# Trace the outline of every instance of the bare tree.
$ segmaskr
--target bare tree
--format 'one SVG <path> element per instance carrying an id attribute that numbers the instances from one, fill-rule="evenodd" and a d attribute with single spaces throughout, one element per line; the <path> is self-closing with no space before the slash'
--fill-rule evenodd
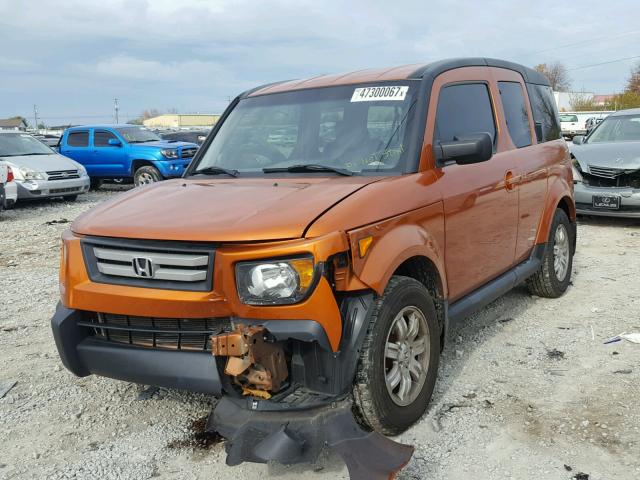
<path id="1" fill-rule="evenodd" d="M 627 82 L 627 85 L 625 89 L 626 92 L 630 92 L 640 94 L 640 62 L 633 68 L 632 68 L 630 76 Z"/>
<path id="2" fill-rule="evenodd" d="M 533 68 L 547 77 L 554 92 L 555 91 L 568 91 L 571 85 L 571 81 L 566 66 L 558 61 L 550 64 L 545 63 L 539 64 Z"/>

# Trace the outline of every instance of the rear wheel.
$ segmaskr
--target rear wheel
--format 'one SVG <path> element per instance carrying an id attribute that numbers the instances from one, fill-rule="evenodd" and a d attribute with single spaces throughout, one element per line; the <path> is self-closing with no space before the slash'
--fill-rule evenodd
<path id="1" fill-rule="evenodd" d="M 574 229 L 565 212 L 561 209 L 557 209 L 552 223 L 548 240 L 539 270 L 527 280 L 527 285 L 531 293 L 541 297 L 556 298 L 562 295 L 567 289 L 571 279 L 573 254 L 575 242 L 574 235 Z"/>
<path id="2" fill-rule="evenodd" d="M 438 368 L 440 349 L 439 341 L 440 335 L 434 302 L 426 288 L 418 281 L 409 277 L 393 276 L 383 295 L 377 298 L 362 348 L 353 392 L 354 402 L 361 420 L 371 428 L 386 435 L 396 435 L 405 430 L 419 419 L 425 411 L 434 389 Z"/>
<path id="3" fill-rule="evenodd" d="M 134 182 L 135 186 L 138 186 L 150 184 L 158 182 L 162 180 L 162 176 L 158 170 L 154 166 L 146 165 L 139 168 L 135 171 L 134 178 Z"/>

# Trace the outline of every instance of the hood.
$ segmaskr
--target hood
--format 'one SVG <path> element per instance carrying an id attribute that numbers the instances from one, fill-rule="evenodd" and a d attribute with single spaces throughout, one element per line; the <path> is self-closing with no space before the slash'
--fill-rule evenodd
<path id="1" fill-rule="evenodd" d="M 0 160 L 4 160 L 10 165 L 14 165 L 17 167 L 27 167 L 38 172 L 42 172 L 60 170 L 65 170 L 80 169 L 79 164 L 64 156 L 57 154 L 52 154 L 48 155 L 33 155 L 4 157 L 0 157 Z"/>
<path id="2" fill-rule="evenodd" d="M 130 144 L 130 147 L 137 148 L 151 147 L 156 148 L 163 148 L 196 147 L 197 149 L 198 145 L 190 142 L 177 141 L 167 140 L 157 140 L 157 141 L 141 143 L 136 143 Z"/>
<path id="3" fill-rule="evenodd" d="M 640 169 L 640 142 L 614 142 L 610 143 L 588 143 L 580 145 L 571 145 L 570 151 L 578 161 L 582 170 L 587 171 L 588 165 L 620 169 L 626 169 L 631 170 Z"/>
<path id="4" fill-rule="evenodd" d="M 99 205 L 78 218 L 71 227 L 75 233 L 87 235 L 128 238 L 187 241 L 230 242 L 258 241 L 301 238 L 309 224 L 338 202 L 369 184 L 384 177 L 346 177 L 306 178 L 274 179 L 187 180 L 181 179 L 171 180 L 131 190 Z"/>

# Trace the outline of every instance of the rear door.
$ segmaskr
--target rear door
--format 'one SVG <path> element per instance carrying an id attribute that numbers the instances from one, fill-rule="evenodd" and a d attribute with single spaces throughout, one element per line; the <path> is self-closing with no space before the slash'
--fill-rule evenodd
<path id="1" fill-rule="evenodd" d="M 520 262 L 528 257 L 533 247 L 538 227 L 544 208 L 547 186 L 547 166 L 545 160 L 546 155 L 544 150 L 534 142 L 535 134 L 535 129 L 526 86 L 520 74 L 511 70 L 496 68 L 492 68 L 492 72 L 500 93 L 500 98 L 507 128 L 505 132 L 505 138 L 511 142 L 506 147 L 504 154 L 518 169 L 517 185 L 519 202 L 518 225 L 516 248 L 516 262 Z"/>
<path id="2" fill-rule="evenodd" d="M 82 164 L 87 170 L 87 171 L 90 176 L 95 175 L 92 172 L 92 155 L 89 146 L 89 129 L 75 130 L 67 132 L 66 137 L 61 143 L 60 153 Z"/>
<path id="3" fill-rule="evenodd" d="M 436 115 L 427 125 L 434 125 L 433 148 L 437 149 L 440 142 L 451 141 L 466 134 L 485 132 L 490 134 L 494 142 L 494 155 L 490 160 L 476 164 L 462 165 L 451 163 L 436 165 L 445 213 L 446 250 L 445 260 L 450 300 L 454 301 L 467 294 L 509 269 L 514 262 L 518 217 L 518 195 L 513 180 L 518 174 L 511 156 L 505 154 L 508 146 L 503 134 L 502 112 L 496 108 L 500 103 L 495 101 L 499 94 L 491 81 L 489 69 L 485 67 L 465 67 L 447 72 L 437 77 L 434 83 L 428 116 Z"/>
<path id="4" fill-rule="evenodd" d="M 128 171 L 126 159 L 127 156 L 121 140 L 110 131 L 97 128 L 93 130 L 93 155 L 95 168 L 101 172 L 100 175 L 107 177 L 128 177 L 132 174 Z M 119 145 L 111 145 L 108 141 L 113 139 L 119 141 Z"/>

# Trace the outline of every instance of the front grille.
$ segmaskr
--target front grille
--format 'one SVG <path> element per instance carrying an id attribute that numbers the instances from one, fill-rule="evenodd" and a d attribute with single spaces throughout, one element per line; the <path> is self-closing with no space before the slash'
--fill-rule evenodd
<path id="1" fill-rule="evenodd" d="M 589 172 L 582 172 L 585 185 L 596 187 L 603 187 L 632 188 L 636 189 L 640 188 L 640 170 L 632 171 L 612 168 L 596 167 L 589 165 Z"/>
<path id="2" fill-rule="evenodd" d="M 77 192 L 81 192 L 83 188 L 73 187 L 71 188 L 65 188 L 51 189 L 49 190 L 49 194 L 56 194 Z"/>
<path id="3" fill-rule="evenodd" d="M 602 177 L 612 179 L 624 173 L 624 170 L 619 169 L 615 168 L 603 167 L 589 165 L 589 174 Z"/>
<path id="4" fill-rule="evenodd" d="M 197 291 L 208 291 L 212 289 L 212 278 L 214 251 L 213 247 L 208 245 L 153 241 L 110 239 L 97 239 L 88 237 L 82 240 L 82 244 L 85 261 L 90 278 L 93 282 L 146 287 L 150 288 Z"/>
<path id="5" fill-rule="evenodd" d="M 46 173 L 49 180 L 60 180 L 75 179 L 80 178 L 78 170 L 62 170 L 58 171 L 47 171 Z"/>
<path id="6" fill-rule="evenodd" d="M 231 327 L 230 320 L 225 318 L 182 319 L 168 318 L 141 317 L 101 313 L 97 313 L 77 323 L 81 326 L 90 328 L 92 336 L 110 342 L 160 349 L 195 351 L 211 351 L 210 336 L 230 331 Z"/>
<path id="7" fill-rule="evenodd" d="M 193 147 L 189 147 L 187 148 L 183 148 L 181 152 L 182 159 L 183 158 L 190 158 L 194 156 L 197 150 L 197 148 Z"/>

